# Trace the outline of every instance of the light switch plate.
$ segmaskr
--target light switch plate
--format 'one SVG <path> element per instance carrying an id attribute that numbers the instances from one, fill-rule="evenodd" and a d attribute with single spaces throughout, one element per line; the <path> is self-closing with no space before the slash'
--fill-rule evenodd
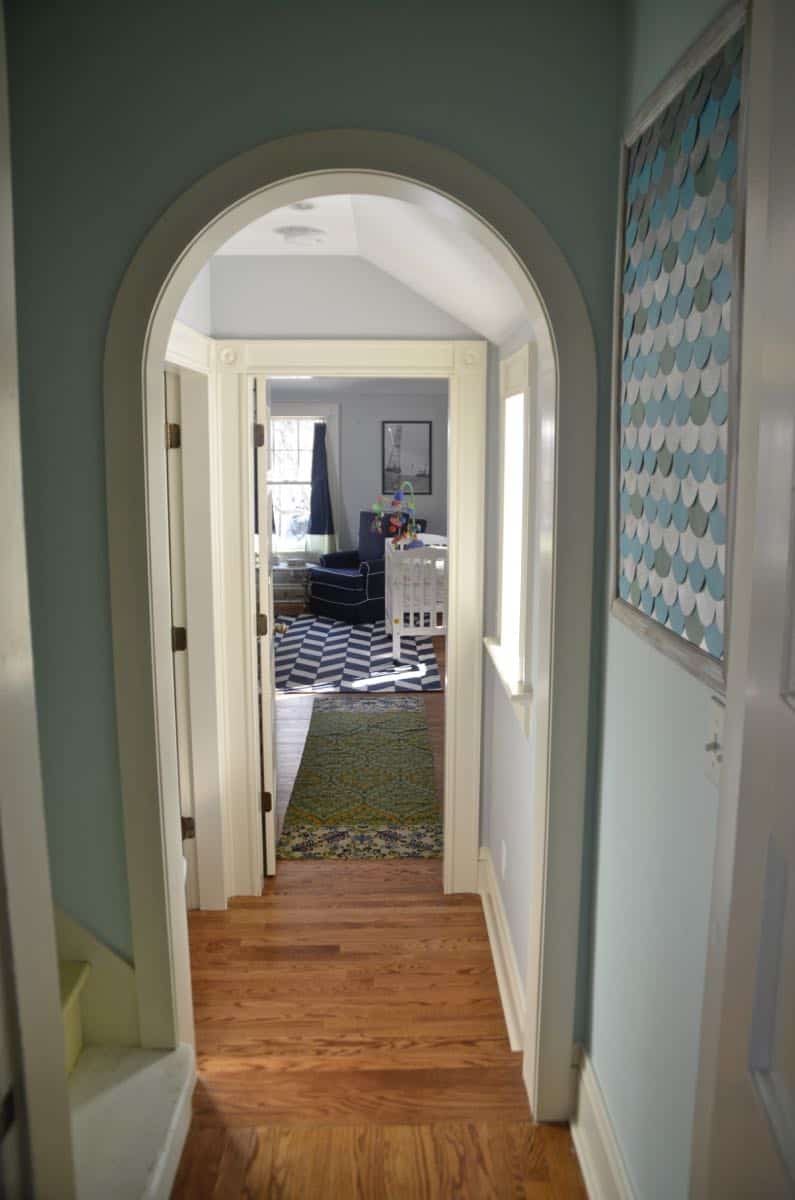
<path id="1" fill-rule="evenodd" d="M 719 786 L 723 757 L 724 720 L 725 708 L 724 702 L 718 696 L 712 696 L 710 701 L 708 733 L 704 751 L 705 755 L 704 770 L 707 777 L 715 786 Z"/>

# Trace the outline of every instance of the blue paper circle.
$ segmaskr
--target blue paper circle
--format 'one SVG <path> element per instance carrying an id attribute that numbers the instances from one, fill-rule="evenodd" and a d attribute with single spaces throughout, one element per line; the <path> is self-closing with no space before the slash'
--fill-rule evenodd
<path id="1" fill-rule="evenodd" d="M 724 545 L 726 538 L 726 519 L 716 504 L 709 516 L 709 528 L 714 541 L 719 545 Z"/>
<path id="2" fill-rule="evenodd" d="M 682 634 L 685 624 L 685 619 L 678 600 L 669 607 L 668 616 L 669 624 L 671 628 L 676 634 Z"/>
<path id="3" fill-rule="evenodd" d="M 723 652 L 724 637 L 715 622 L 705 629 L 704 636 L 707 648 L 710 654 L 719 659 Z"/>

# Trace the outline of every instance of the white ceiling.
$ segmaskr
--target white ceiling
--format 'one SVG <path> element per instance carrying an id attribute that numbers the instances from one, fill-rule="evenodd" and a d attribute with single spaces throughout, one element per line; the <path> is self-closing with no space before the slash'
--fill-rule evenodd
<path id="1" fill-rule="evenodd" d="M 219 255 L 246 255 L 359 256 L 382 270 L 487 339 L 503 343 L 524 319 L 524 308 L 517 290 L 488 252 L 470 236 L 435 213 L 403 201 L 375 195 L 325 196 L 274 211 L 247 226 L 221 247 Z"/>

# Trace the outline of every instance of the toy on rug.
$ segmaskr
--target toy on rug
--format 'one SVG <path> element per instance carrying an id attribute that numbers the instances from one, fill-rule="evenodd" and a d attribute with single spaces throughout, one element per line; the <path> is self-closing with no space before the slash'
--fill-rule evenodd
<path id="1" fill-rule="evenodd" d="M 416 522 L 416 506 L 413 486 L 410 481 L 403 481 L 390 499 L 380 495 L 372 506 L 374 514 L 373 530 L 390 538 L 393 546 L 403 549 L 411 549 L 424 544 L 418 536 L 418 530 Z"/>

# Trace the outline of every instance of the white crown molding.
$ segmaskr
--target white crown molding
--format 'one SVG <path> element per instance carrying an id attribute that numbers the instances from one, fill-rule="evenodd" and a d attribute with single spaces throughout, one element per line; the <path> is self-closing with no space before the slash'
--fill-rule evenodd
<path id="1" fill-rule="evenodd" d="M 172 326 L 168 342 L 166 361 L 170 365 L 196 371 L 208 375 L 215 364 L 217 343 L 214 339 L 197 331 L 176 319 Z"/>

